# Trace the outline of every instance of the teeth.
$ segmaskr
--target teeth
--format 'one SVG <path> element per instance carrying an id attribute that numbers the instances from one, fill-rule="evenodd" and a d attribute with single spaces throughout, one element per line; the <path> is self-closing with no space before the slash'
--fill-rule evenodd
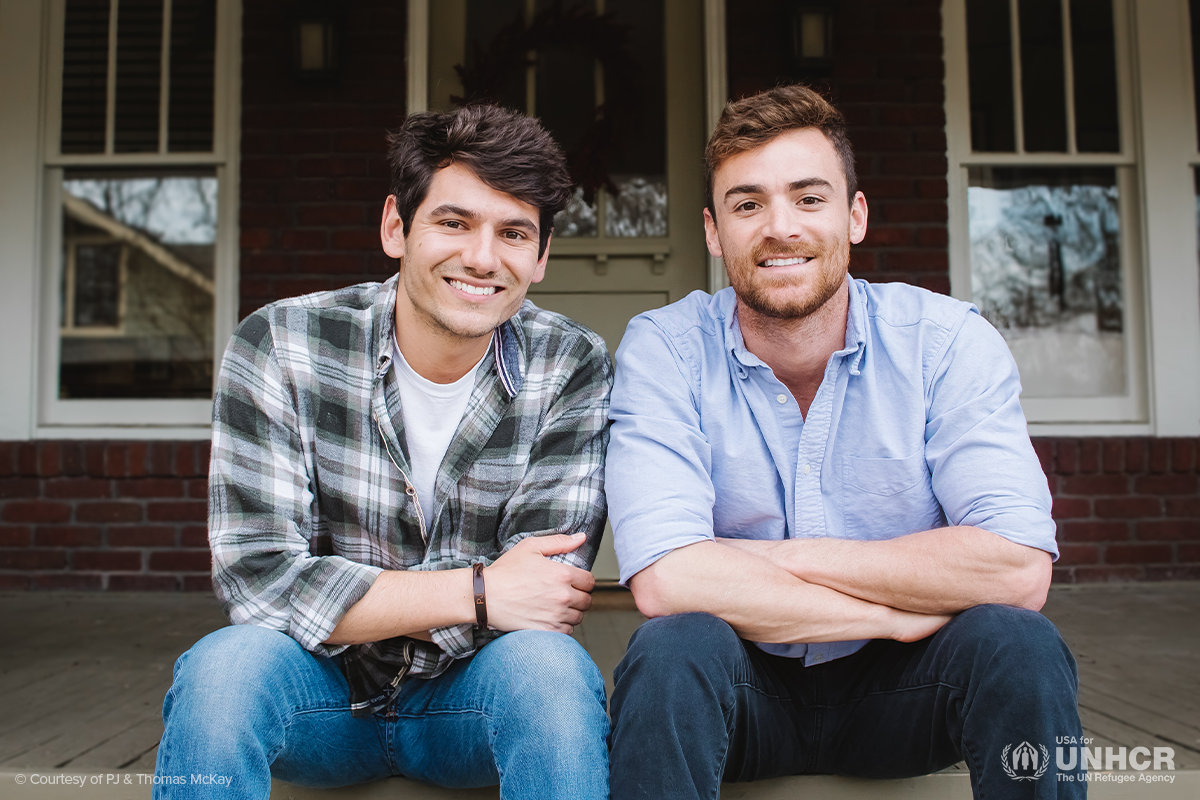
<path id="1" fill-rule="evenodd" d="M 811 260 L 811 257 L 794 257 L 790 258 L 780 258 L 768 259 L 763 264 L 768 267 L 787 266 L 796 265 L 806 263 Z"/>
<path id="2" fill-rule="evenodd" d="M 495 294 L 498 288 L 494 286 L 483 287 L 473 286 L 457 280 L 452 279 L 448 281 L 453 287 L 470 294 L 482 296 Z"/>

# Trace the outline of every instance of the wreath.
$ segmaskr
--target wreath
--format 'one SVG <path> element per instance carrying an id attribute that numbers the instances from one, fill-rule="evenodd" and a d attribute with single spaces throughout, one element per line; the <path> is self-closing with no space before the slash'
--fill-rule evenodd
<path id="1" fill-rule="evenodd" d="M 452 96 L 451 101 L 459 105 L 481 102 L 498 102 L 503 88 L 514 74 L 522 74 L 537 61 L 529 56 L 553 47 L 587 54 L 602 65 L 605 84 L 605 102 L 597 107 L 594 119 L 580 141 L 566 153 L 568 169 L 573 183 L 582 188 L 585 202 L 593 203 L 597 189 L 603 188 L 615 196 L 619 191 L 609 174 L 609 165 L 626 132 L 636 124 L 641 95 L 637 79 L 638 69 L 628 49 L 629 26 L 616 22 L 614 13 L 598 14 L 580 5 L 565 10 L 559 1 L 535 15 L 528 25 L 519 17 L 501 29 L 486 47 L 475 41 L 471 69 L 459 63 L 454 68 L 464 88 L 463 96 Z"/>

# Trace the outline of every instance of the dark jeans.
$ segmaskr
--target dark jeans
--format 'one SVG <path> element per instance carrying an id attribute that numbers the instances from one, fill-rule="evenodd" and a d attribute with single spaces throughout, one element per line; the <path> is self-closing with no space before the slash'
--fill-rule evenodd
<path id="1" fill-rule="evenodd" d="M 1056 738 L 1082 735 L 1076 704 L 1077 676 L 1075 661 L 1053 624 L 1036 612 L 988 604 L 962 612 L 934 636 L 912 644 L 876 639 L 851 656 L 806 668 L 799 660 L 769 655 L 739 637 L 724 621 L 706 614 L 685 614 L 652 619 L 637 629 L 617 670 L 611 706 L 611 798 L 718 798 L 721 781 L 747 781 L 794 774 L 834 774 L 873 778 L 911 777 L 939 770 L 965 758 L 976 798 L 1086 797 L 1086 784 L 1079 768 L 1060 777 L 1055 760 Z"/>

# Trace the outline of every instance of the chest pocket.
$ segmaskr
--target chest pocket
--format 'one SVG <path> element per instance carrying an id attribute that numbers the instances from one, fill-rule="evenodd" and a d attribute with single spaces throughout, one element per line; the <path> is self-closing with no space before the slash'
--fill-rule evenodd
<path id="1" fill-rule="evenodd" d="M 884 539 L 938 527 L 944 524 L 942 512 L 933 491 L 923 451 L 910 456 L 901 458 L 865 458 L 845 456 L 843 460 L 843 507 L 845 532 L 848 538 L 875 540 Z"/>

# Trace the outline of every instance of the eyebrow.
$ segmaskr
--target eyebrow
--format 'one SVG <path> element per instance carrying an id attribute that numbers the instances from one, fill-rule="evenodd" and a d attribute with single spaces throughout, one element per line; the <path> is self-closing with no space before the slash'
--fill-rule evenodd
<path id="1" fill-rule="evenodd" d="M 796 191 L 814 187 L 833 189 L 833 185 L 823 178 L 813 177 L 794 181 L 788 184 L 789 191 Z M 750 194 L 763 194 L 767 191 L 762 185 L 754 184 L 743 184 L 731 188 L 723 195 L 727 199 L 735 195 Z"/>
<path id="2" fill-rule="evenodd" d="M 445 203 L 429 211 L 430 217 L 451 216 L 458 216 L 475 222 L 480 218 L 478 213 L 451 203 Z M 501 221 L 500 227 L 508 228 L 515 227 L 524 229 L 535 235 L 539 233 L 538 226 L 525 217 L 515 217 Z"/>

